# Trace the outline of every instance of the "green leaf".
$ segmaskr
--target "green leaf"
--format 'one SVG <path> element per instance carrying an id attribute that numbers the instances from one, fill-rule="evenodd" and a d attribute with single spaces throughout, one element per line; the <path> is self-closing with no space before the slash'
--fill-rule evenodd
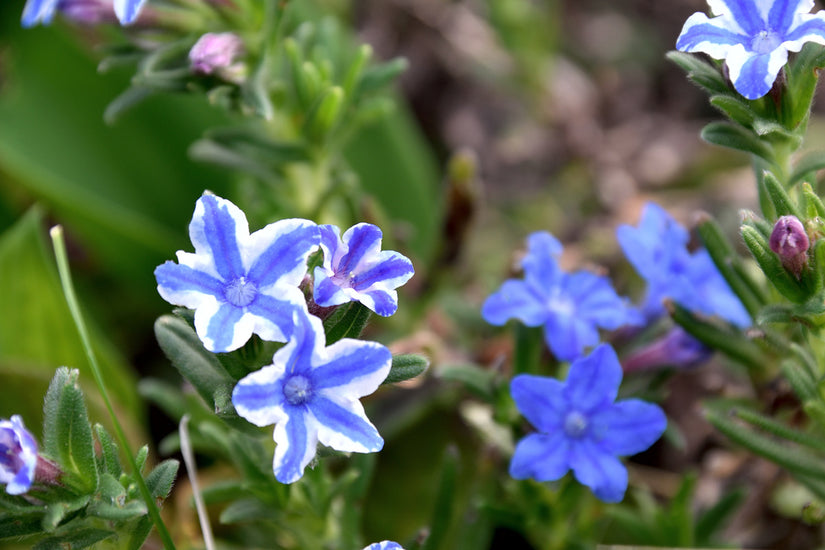
<path id="1" fill-rule="evenodd" d="M 772 149 L 751 132 L 739 126 L 724 122 L 712 122 L 704 127 L 701 133 L 701 138 L 709 143 L 724 147 L 731 148 L 755 155 L 768 161 L 773 162 L 773 153 Z"/>
<path id="2" fill-rule="evenodd" d="M 146 516 L 138 521 L 137 525 L 133 529 L 129 538 L 127 549 L 130 550 L 141 550 L 153 527 L 153 523 L 150 517 Z"/>
<path id="3" fill-rule="evenodd" d="M 263 520 L 271 520 L 280 514 L 277 510 L 273 510 L 271 506 L 253 498 L 248 498 L 235 501 L 225 508 L 221 514 L 219 521 L 223 524 L 248 523 Z"/>
<path id="4" fill-rule="evenodd" d="M 10 514 L 0 515 L 0 540 L 4 539 L 22 537 L 42 532 L 42 525 L 43 511 L 35 514 Z"/>
<path id="5" fill-rule="evenodd" d="M 409 64 L 405 58 L 396 58 L 388 62 L 371 67 L 364 72 L 355 89 L 355 97 L 357 102 L 363 96 L 382 89 L 391 83 L 406 70 Z"/>
<path id="6" fill-rule="evenodd" d="M 789 180 L 789 187 L 820 170 L 825 169 L 825 152 L 817 151 L 808 153 L 796 162 L 793 173 Z"/>
<path id="7" fill-rule="evenodd" d="M 805 45 L 799 53 L 795 55 L 793 61 L 787 67 L 786 71 L 787 79 L 786 94 L 790 94 L 791 104 L 791 109 L 783 109 L 784 124 L 792 130 L 807 122 L 818 78 L 817 69 L 825 66 L 825 52 L 821 45 L 809 43 Z"/>
<path id="8" fill-rule="evenodd" d="M 67 548 L 73 550 L 78 550 L 91 547 L 97 543 L 116 535 L 114 531 L 87 528 L 75 531 L 59 536 L 50 537 L 39 542 L 33 546 L 33 550 L 66 550 Z"/>
<path id="9" fill-rule="evenodd" d="M 67 502 L 58 502 L 52 503 L 46 506 L 46 511 L 41 524 L 44 531 L 50 533 L 54 531 L 62 520 L 70 513 L 78 510 L 86 506 L 90 499 L 88 494 L 78 499 Z"/>
<path id="10" fill-rule="evenodd" d="M 96 424 L 94 428 L 96 436 L 101 448 L 101 470 L 117 478 L 124 472 L 118 454 L 118 449 L 111 436 L 102 425 Z"/>
<path id="11" fill-rule="evenodd" d="M 806 181 L 802 183 L 802 195 L 804 202 L 804 207 L 806 218 L 825 218 L 825 205 L 820 198 L 814 191 L 810 183 Z"/>
<path id="12" fill-rule="evenodd" d="M 341 307 L 346 308 L 345 313 L 335 322 L 326 329 L 326 337 L 327 345 L 330 345 L 344 338 L 358 338 L 366 325 L 371 315 L 371 311 L 359 302 L 351 302 Z"/>
<path id="13" fill-rule="evenodd" d="M 430 364 L 428 359 L 422 356 L 413 354 L 404 354 L 400 355 L 394 355 L 392 359 L 392 364 L 390 372 L 382 384 L 390 384 L 402 382 L 417 377 L 427 370 Z"/>
<path id="14" fill-rule="evenodd" d="M 172 459 L 167 459 L 155 467 L 145 479 L 148 487 L 153 497 L 161 499 L 165 499 L 169 494 L 176 478 L 179 467 L 179 461 Z"/>
<path id="15" fill-rule="evenodd" d="M 454 365 L 445 365 L 438 369 L 437 376 L 443 379 L 462 383 L 465 387 L 480 397 L 487 402 L 492 402 L 495 397 L 495 375 L 490 369 L 486 369 L 474 364 L 456 364 Z"/>
<path id="16" fill-rule="evenodd" d="M 106 520 L 117 522 L 124 522 L 142 516 L 147 515 L 148 511 L 145 503 L 138 500 L 134 500 L 121 504 L 116 501 L 108 502 L 100 500 L 91 503 L 87 509 L 87 515 L 94 516 Z"/>
<path id="17" fill-rule="evenodd" d="M 738 509 L 740 504 L 746 496 L 745 490 L 740 489 L 725 492 L 716 504 L 701 514 L 696 523 L 695 530 L 695 540 L 697 545 L 704 546 L 711 546 L 715 541 L 714 536 L 724 525 Z"/>
<path id="18" fill-rule="evenodd" d="M 686 72 L 689 79 L 704 89 L 709 93 L 724 93 L 731 94 L 732 90 L 720 71 L 718 67 L 705 61 L 696 55 L 675 51 L 671 51 L 666 54 L 667 59 L 676 64 Z"/>
<path id="19" fill-rule="evenodd" d="M 733 121 L 747 128 L 753 128 L 754 121 L 758 116 L 751 107 L 749 102 L 740 97 L 725 93 L 726 94 L 715 95 L 710 98 L 710 103 L 728 116 Z"/>
<path id="20" fill-rule="evenodd" d="M 456 488 L 459 464 L 458 450 L 453 447 L 448 447 L 443 457 L 440 480 L 430 523 L 429 534 L 422 546 L 422 550 L 436 550 L 444 547 L 447 531 L 453 518 Z"/>
<path id="21" fill-rule="evenodd" d="M 769 197 L 773 204 L 777 216 L 793 215 L 800 219 L 804 218 L 794 202 L 791 199 L 784 187 L 772 172 L 766 170 L 756 177 L 761 177 Z"/>

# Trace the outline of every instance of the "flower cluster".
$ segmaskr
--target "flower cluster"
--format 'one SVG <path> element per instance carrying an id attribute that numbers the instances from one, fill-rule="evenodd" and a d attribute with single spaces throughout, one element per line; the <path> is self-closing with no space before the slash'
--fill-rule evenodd
<path id="1" fill-rule="evenodd" d="M 122 25 L 129 25 L 136 20 L 146 0 L 27 0 L 21 19 L 23 27 L 31 27 L 40 23 L 49 24 L 53 18 L 56 12 L 60 11 L 71 19 L 86 23 L 96 23 L 108 20 L 108 14 L 113 13 Z"/>
<path id="2" fill-rule="evenodd" d="M 626 257 L 647 284 L 647 294 L 643 310 L 649 321 L 665 315 L 663 301 L 667 299 L 674 300 L 690 310 L 709 316 L 718 316 L 740 327 L 751 325 L 750 315 L 719 272 L 707 251 L 703 248 L 692 252 L 688 249 L 689 235 L 664 209 L 653 203 L 647 203 L 638 227 L 624 225 L 617 228 L 617 238 Z"/>
<path id="3" fill-rule="evenodd" d="M 542 376 L 518 375 L 511 382 L 511 393 L 519 410 L 538 431 L 527 436 L 518 443 L 510 465 L 510 474 L 517 479 L 533 478 L 539 481 L 556 481 L 572 469 L 577 480 L 591 488 L 597 497 L 607 502 L 618 502 L 623 498 L 628 482 L 627 470 L 617 457 L 636 454 L 647 449 L 662 435 L 666 426 L 666 417 L 658 406 L 634 399 L 615 402 L 622 376 L 622 369 L 613 349 L 607 345 L 600 345 L 589 356 L 573 361 L 566 382 Z"/>
<path id="4" fill-rule="evenodd" d="M 769 92 L 781 68 L 786 64 L 789 51 L 798 52 L 806 42 L 825 44 L 825 11 L 809 14 L 814 4 L 813 0 L 708 0 L 709 5 L 716 17 L 710 18 L 698 11 L 688 18 L 677 41 L 677 49 L 681 51 L 705 53 L 716 59 L 725 59 L 731 81 L 738 92 L 748 99 L 758 99 Z"/>
<path id="5" fill-rule="evenodd" d="M 7 493 L 14 495 L 22 494 L 29 490 L 34 480 L 38 458 L 37 444 L 31 433 L 26 429 L 20 416 L 14 414 L 10 420 L 0 419 L 0 483 L 5 484 Z"/>
<path id="6" fill-rule="evenodd" d="M 510 319 L 515 318 L 532 327 L 543 326 L 547 344 L 558 359 L 568 361 L 580 357 L 586 348 L 599 343 L 599 328 L 613 330 L 625 325 L 641 324 L 642 320 L 637 311 L 630 307 L 627 301 L 617 295 L 608 278 L 585 271 L 570 274 L 563 271 L 558 264 L 557 257 L 562 253 L 562 246 L 553 236 L 545 232 L 535 232 L 528 237 L 528 252 L 521 264 L 524 272 L 524 280 L 512 279 L 505 281 L 501 288 L 487 299 L 482 308 L 482 315 L 487 322 L 496 325 L 503 325 Z"/>
<path id="7" fill-rule="evenodd" d="M 375 391 L 388 374 L 392 357 L 386 346 L 345 338 L 326 348 L 322 321 L 309 313 L 306 300 L 299 286 L 306 275 L 308 258 L 320 247 L 324 254 L 324 266 L 316 269 L 315 302 L 327 307 L 357 300 L 380 315 L 391 315 L 397 308 L 396 288 L 413 276 L 412 262 L 397 252 L 381 251 L 381 231 L 372 224 L 359 224 L 344 233 L 343 243 L 335 226 L 318 226 L 309 220 L 297 219 L 280 220 L 250 234 L 246 215 L 230 201 L 207 193 L 198 200 L 188 231 L 196 252 L 177 252 L 178 263 L 167 261 L 155 270 L 159 294 L 170 303 L 194 309 L 195 330 L 208 351 L 227 352 L 241 348 L 254 333 L 266 340 L 288 343 L 274 354 L 272 363 L 238 381 L 231 399 L 238 413 L 256 426 L 275 425 L 274 438 L 277 443 L 273 468 L 277 479 L 286 484 L 298 480 L 314 455 L 318 442 L 344 452 L 374 452 L 381 449 L 384 441 L 367 418 L 358 399 Z"/>

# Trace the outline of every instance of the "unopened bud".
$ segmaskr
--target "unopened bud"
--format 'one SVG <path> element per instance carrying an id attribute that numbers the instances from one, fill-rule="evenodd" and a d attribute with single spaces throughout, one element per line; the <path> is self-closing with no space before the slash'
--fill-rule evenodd
<path id="1" fill-rule="evenodd" d="M 666 335 L 633 353 L 622 362 L 624 371 L 629 372 L 659 369 L 665 367 L 670 367 L 680 369 L 687 369 L 698 366 L 709 359 L 713 351 L 690 335 L 678 326 L 669 331 Z"/>
<path id="2" fill-rule="evenodd" d="M 189 56 L 192 70 L 197 73 L 208 75 L 215 73 L 224 78 L 234 81 L 243 69 L 242 65 L 236 63 L 237 59 L 244 54 L 244 46 L 242 40 L 234 33 L 226 32 L 224 33 L 206 33 L 196 42 L 190 51 Z"/>
<path id="3" fill-rule="evenodd" d="M 770 249 L 779 256 L 784 267 L 798 278 L 807 263 L 807 251 L 810 245 L 810 241 L 803 225 L 797 217 L 789 215 L 780 217 L 774 226 L 769 242 Z"/>
<path id="4" fill-rule="evenodd" d="M 117 19 L 114 10 L 112 0 L 59 0 L 58 9 L 67 19 L 83 25 L 95 25 L 103 23 L 116 23 Z"/>

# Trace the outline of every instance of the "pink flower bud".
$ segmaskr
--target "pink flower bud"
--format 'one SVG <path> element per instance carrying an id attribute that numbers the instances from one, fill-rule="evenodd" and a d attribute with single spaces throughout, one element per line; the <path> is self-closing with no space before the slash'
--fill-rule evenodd
<path id="1" fill-rule="evenodd" d="M 194 72 L 208 75 L 225 70 L 234 72 L 236 60 L 244 53 L 244 44 L 236 34 L 226 32 L 224 33 L 206 33 L 197 41 L 190 51 L 189 56 L 191 66 Z"/>
<path id="2" fill-rule="evenodd" d="M 777 221 L 770 237 L 769 243 L 770 249 L 779 256 L 785 268 L 799 278 L 803 268 L 807 265 L 807 251 L 810 245 L 809 239 L 803 225 L 797 217 L 790 215 L 780 217 Z"/>

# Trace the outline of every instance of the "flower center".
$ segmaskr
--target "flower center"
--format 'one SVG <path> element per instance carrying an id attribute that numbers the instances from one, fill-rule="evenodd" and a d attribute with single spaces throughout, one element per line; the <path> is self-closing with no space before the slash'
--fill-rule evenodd
<path id="1" fill-rule="evenodd" d="M 256 298 L 258 291 L 256 287 L 251 281 L 247 281 L 245 277 L 239 277 L 226 285 L 224 289 L 224 296 L 229 303 L 237 307 L 243 307 L 248 305 Z"/>
<path id="2" fill-rule="evenodd" d="M 304 375 L 292 375 L 286 382 L 283 388 L 283 392 L 286 399 L 291 405 L 302 405 L 311 399 L 312 395 L 312 389 L 310 381 Z"/>
<path id="3" fill-rule="evenodd" d="M 578 439 L 583 437 L 588 428 L 588 419 L 581 413 L 577 411 L 572 411 L 565 416 L 563 428 L 567 437 Z"/>
<path id="4" fill-rule="evenodd" d="M 336 285 L 340 288 L 352 288 L 353 286 L 356 275 L 353 270 L 349 272 L 339 273 L 335 273 L 332 278 Z"/>
<path id="5" fill-rule="evenodd" d="M 770 30 L 762 30 L 754 36 L 751 42 L 750 50 L 758 54 L 767 54 L 773 51 L 782 43 L 778 33 Z"/>

